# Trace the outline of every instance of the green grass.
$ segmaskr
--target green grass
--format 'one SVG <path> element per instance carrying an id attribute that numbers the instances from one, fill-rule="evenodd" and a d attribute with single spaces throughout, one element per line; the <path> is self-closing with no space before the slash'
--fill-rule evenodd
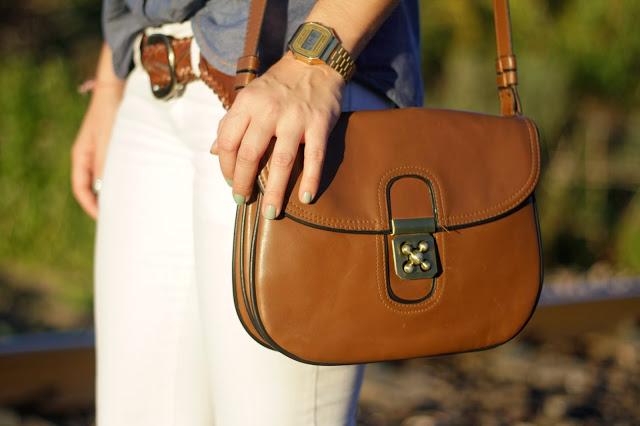
<path id="1" fill-rule="evenodd" d="M 540 186 L 537 192 L 543 229 L 546 270 L 564 268 L 579 272 L 604 263 L 619 274 L 640 274 L 640 42 L 636 29 L 640 18 L 640 2 L 631 0 L 565 0 L 531 0 L 512 3 L 515 47 L 519 64 L 520 90 L 525 113 L 538 123 L 543 137 L 544 168 Z M 97 45 L 99 3 L 77 0 L 73 2 L 50 2 L 47 11 L 36 17 L 51 31 L 19 32 L 28 40 L 0 39 L 0 255 L 0 334 L 20 330 L 51 327 L 70 327 L 90 323 L 92 295 L 93 221 L 82 212 L 69 190 L 70 149 L 88 99 L 77 94 L 76 87 L 91 68 Z M 428 105 L 497 113 L 498 105 L 495 90 L 493 26 L 489 1 L 465 0 L 456 1 L 436 0 L 422 3 L 424 77 Z M 24 18 L 40 9 L 29 0 L 2 7 Z M 3 322 L 3 318 L 15 318 L 25 314 L 25 320 Z"/>
<path id="2" fill-rule="evenodd" d="M 28 56 L 7 58 L 0 69 L 0 87 L 4 88 L 0 101 L 0 225 L 0 268 L 14 280 L 20 281 L 46 283 L 46 290 L 50 297 L 82 316 L 87 314 L 91 301 L 91 277 L 94 223 L 79 208 L 70 191 L 70 149 L 87 101 L 76 93 L 75 82 L 68 62 L 59 57 L 42 62 Z"/>

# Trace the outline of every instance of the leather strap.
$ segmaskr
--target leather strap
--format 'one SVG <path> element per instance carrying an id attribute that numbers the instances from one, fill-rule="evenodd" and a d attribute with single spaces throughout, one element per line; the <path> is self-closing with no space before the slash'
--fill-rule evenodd
<path id="1" fill-rule="evenodd" d="M 247 24 L 243 54 L 238 60 L 236 70 L 235 90 L 237 91 L 245 86 L 256 77 L 258 72 L 260 63 L 257 54 L 258 44 L 265 13 L 267 0 L 251 0 Z"/>
<path id="2" fill-rule="evenodd" d="M 147 44 L 148 37 L 144 34 L 141 45 L 141 62 L 143 67 L 149 75 L 151 84 L 163 87 L 171 82 L 171 76 L 167 48 L 164 44 Z M 226 110 L 230 107 L 235 97 L 236 92 L 234 89 L 235 81 L 234 77 L 223 73 L 208 63 L 204 57 L 200 54 L 199 68 L 201 80 L 215 92 Z M 171 45 L 175 55 L 175 65 L 176 83 L 183 86 L 197 79 L 191 64 L 191 49 L 192 37 L 184 38 L 171 38 Z"/>
<path id="3" fill-rule="evenodd" d="M 141 46 L 141 62 L 143 67 L 149 74 L 151 84 L 162 86 L 169 84 L 171 79 L 169 69 L 167 47 L 162 44 L 147 45 L 148 36 L 143 35 Z M 172 39 L 171 42 L 175 57 L 175 71 L 177 83 L 184 85 L 196 79 L 196 77 L 191 68 L 190 46 L 191 42 L 191 38 Z"/>
<path id="4" fill-rule="evenodd" d="M 494 17 L 497 47 L 497 83 L 502 115 L 507 116 L 518 115 L 522 113 L 521 106 L 517 90 L 517 72 L 515 56 L 512 49 L 511 26 L 508 0 L 493 0 Z M 259 60 L 257 54 L 258 44 L 266 7 L 267 0 L 251 0 L 248 18 L 243 55 L 239 58 L 236 70 L 235 91 L 240 90 L 256 77 L 259 69 Z"/>
<path id="5" fill-rule="evenodd" d="M 497 72 L 497 84 L 501 108 L 501 114 L 505 116 L 520 115 L 522 111 L 519 96 L 517 90 L 517 72 L 516 59 L 512 49 L 510 10 L 509 9 L 509 0 L 493 0 L 495 30 L 496 34 L 497 52 L 496 68 Z"/>

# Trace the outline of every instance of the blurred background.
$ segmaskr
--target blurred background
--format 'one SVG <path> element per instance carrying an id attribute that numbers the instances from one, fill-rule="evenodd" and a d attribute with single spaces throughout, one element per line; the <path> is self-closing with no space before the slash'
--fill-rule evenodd
<path id="1" fill-rule="evenodd" d="M 545 267 L 545 290 L 540 308 L 523 334 L 497 349 L 464 355 L 372 365 L 368 370 L 362 393 L 359 420 L 362 425 L 631 425 L 640 424 L 640 204 L 640 4 L 638 0 L 512 0 L 515 51 L 519 63 L 520 91 L 525 113 L 539 124 L 543 147 L 543 174 L 537 194 L 542 225 Z M 89 98 L 76 91 L 81 82 L 92 76 L 101 40 L 99 0 L 25 0 L 0 4 L 0 425 L 87 425 L 92 423 L 92 274 L 94 223 L 78 207 L 69 189 L 70 148 Z M 421 0 L 423 63 L 427 105 L 498 113 L 494 62 L 495 52 L 491 2 L 475 0 Z"/>

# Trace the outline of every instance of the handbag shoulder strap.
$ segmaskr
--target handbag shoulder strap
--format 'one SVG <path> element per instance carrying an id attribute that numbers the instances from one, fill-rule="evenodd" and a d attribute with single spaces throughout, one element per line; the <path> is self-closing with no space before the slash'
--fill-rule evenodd
<path id="1" fill-rule="evenodd" d="M 238 59 L 236 67 L 235 86 L 234 88 L 236 92 L 244 87 L 257 76 L 260 65 L 259 59 L 257 55 L 258 44 L 261 30 L 263 24 L 267 0 L 250 0 L 250 9 L 249 9 L 243 54 Z"/>
<path id="2" fill-rule="evenodd" d="M 509 0 L 493 0 L 494 18 L 496 36 L 497 52 L 496 68 L 497 72 L 497 83 L 502 115 L 507 116 L 518 115 L 522 113 L 521 106 L 517 90 L 517 69 L 515 56 L 512 48 L 510 15 L 509 10 Z M 248 17 L 243 54 L 238 60 L 236 68 L 235 85 L 236 92 L 241 89 L 257 76 L 260 64 L 257 54 L 258 44 L 264 19 L 267 0 L 250 0 L 250 7 Z"/>
<path id="3" fill-rule="evenodd" d="M 495 32 L 496 32 L 497 56 L 496 64 L 498 92 L 501 106 L 501 114 L 505 116 L 519 115 L 523 113 L 517 89 L 517 67 L 515 55 L 513 52 L 511 34 L 511 23 L 509 5 L 509 0 L 493 0 Z"/>

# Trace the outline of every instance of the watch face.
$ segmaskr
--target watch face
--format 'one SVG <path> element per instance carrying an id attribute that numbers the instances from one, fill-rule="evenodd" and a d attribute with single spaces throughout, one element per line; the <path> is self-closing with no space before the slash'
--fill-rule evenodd
<path id="1" fill-rule="evenodd" d="M 297 34 L 293 38 L 290 46 L 293 51 L 309 58 L 320 58 L 327 47 L 333 36 L 330 30 L 314 23 L 307 23 L 300 27 Z"/>
<path id="2" fill-rule="evenodd" d="M 301 46 L 301 48 L 305 50 L 312 51 L 314 50 L 314 48 L 320 39 L 322 35 L 321 32 L 316 29 L 312 29 L 308 34 L 303 42 Z"/>

